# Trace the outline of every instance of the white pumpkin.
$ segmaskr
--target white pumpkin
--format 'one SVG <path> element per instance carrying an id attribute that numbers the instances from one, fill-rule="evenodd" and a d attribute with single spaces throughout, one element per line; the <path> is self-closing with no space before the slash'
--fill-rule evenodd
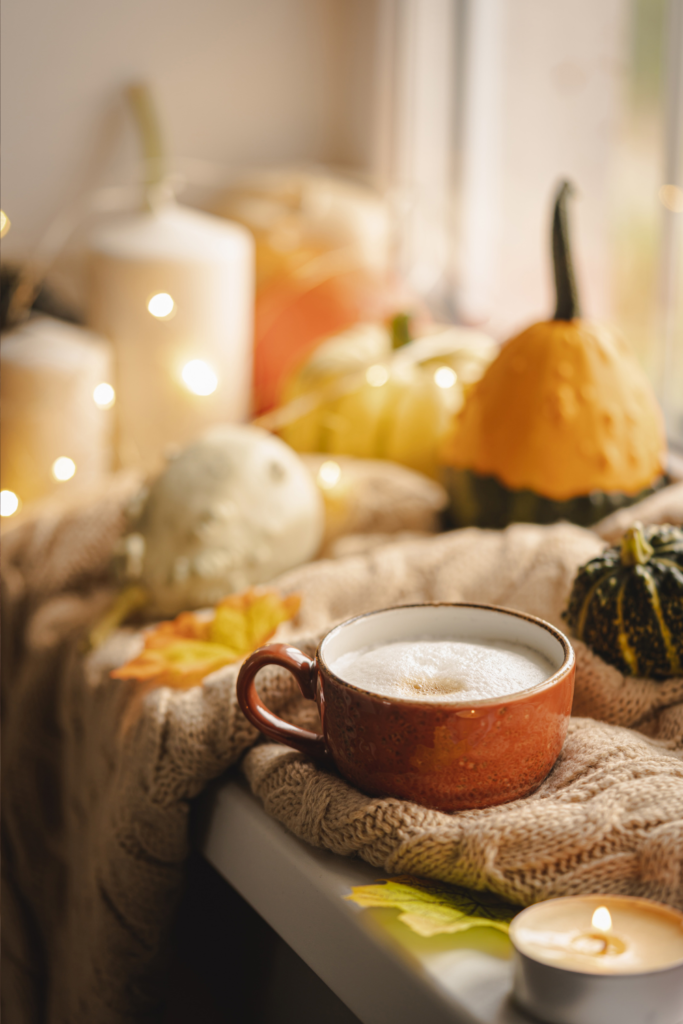
<path id="1" fill-rule="evenodd" d="M 264 582 L 316 555 L 324 532 L 324 508 L 320 493 L 300 457 L 282 440 L 255 426 L 225 425 L 213 429 L 176 456 L 153 483 L 133 531 L 124 541 L 128 580 L 140 583 L 149 593 L 151 615 L 176 615 L 180 610 L 213 605 L 224 596 Z"/>

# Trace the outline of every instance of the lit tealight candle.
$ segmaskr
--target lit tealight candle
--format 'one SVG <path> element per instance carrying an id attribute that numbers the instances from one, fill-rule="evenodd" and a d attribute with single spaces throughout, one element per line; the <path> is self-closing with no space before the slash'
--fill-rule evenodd
<path id="1" fill-rule="evenodd" d="M 534 1015 L 553 1024 L 636 1024 L 678 1024 L 683 1018 L 683 915 L 669 907 L 644 899 L 614 896 L 579 896 L 547 901 L 531 906 L 517 916 L 511 924 L 510 935 L 516 951 L 515 980 L 515 997 L 522 1006 Z"/>

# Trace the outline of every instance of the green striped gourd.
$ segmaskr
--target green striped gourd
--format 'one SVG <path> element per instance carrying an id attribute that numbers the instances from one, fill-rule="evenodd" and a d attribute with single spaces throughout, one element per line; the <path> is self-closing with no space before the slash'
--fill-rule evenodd
<path id="1" fill-rule="evenodd" d="M 624 536 L 620 545 L 612 547 L 580 568 L 574 583 L 567 608 L 563 615 L 574 635 L 583 641 L 605 660 L 625 674 L 658 679 L 683 675 L 683 528 L 668 525 L 643 527 L 636 523 Z"/>

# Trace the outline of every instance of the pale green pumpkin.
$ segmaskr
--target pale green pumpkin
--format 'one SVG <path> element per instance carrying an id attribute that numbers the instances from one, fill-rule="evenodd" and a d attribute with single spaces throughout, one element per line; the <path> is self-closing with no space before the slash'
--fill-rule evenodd
<path id="1" fill-rule="evenodd" d="M 390 330 L 379 324 L 361 324 L 330 339 L 321 346 L 289 382 L 284 392 L 288 404 L 282 411 L 286 415 L 289 408 L 293 413 L 278 432 L 295 450 L 390 459 L 435 477 L 439 475 L 438 448 L 454 413 L 461 407 L 467 390 L 479 379 L 496 352 L 495 342 L 478 332 L 456 327 L 444 328 L 394 349 Z M 297 415 L 297 400 L 309 399 L 303 411 Z"/>

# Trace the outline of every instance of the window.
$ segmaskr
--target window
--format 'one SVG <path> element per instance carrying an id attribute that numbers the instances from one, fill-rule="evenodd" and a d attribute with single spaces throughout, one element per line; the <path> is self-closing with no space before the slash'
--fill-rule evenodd
<path id="1" fill-rule="evenodd" d="M 683 0 L 380 0 L 378 123 L 376 165 L 381 183 L 389 186 L 397 216 L 399 265 L 436 310 L 482 326 L 501 340 L 553 310 L 549 231 L 552 199 L 559 179 L 571 179 L 578 189 L 570 217 L 584 315 L 614 322 L 629 340 L 658 391 L 672 440 L 683 445 Z"/>

